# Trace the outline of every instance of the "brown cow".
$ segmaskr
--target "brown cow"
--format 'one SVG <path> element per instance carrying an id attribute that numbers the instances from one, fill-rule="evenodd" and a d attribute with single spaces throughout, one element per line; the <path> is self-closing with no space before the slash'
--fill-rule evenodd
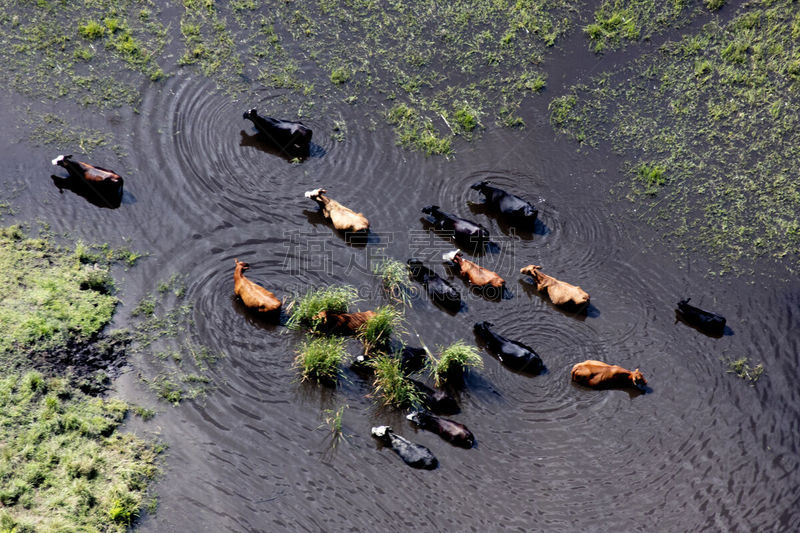
<path id="1" fill-rule="evenodd" d="M 234 284 L 234 292 L 242 301 L 247 308 L 255 310 L 262 313 L 269 313 L 277 311 L 281 308 L 281 301 L 271 292 L 246 278 L 243 273 L 245 270 L 249 269 L 249 264 L 235 259 Z"/>
<path id="2" fill-rule="evenodd" d="M 51 161 L 52 165 L 60 166 L 66 169 L 73 178 L 80 179 L 89 184 L 98 185 L 122 189 L 123 183 L 123 178 L 114 172 L 103 168 L 94 166 L 87 163 L 72 160 L 72 155 L 60 155 Z"/>
<path id="3" fill-rule="evenodd" d="M 647 383 L 647 381 L 637 367 L 633 372 L 621 367 L 594 360 L 587 360 L 583 362 L 575 364 L 571 371 L 572 380 L 580 384 L 591 387 L 600 388 L 622 388 L 631 387 L 644 390 Z"/>
<path id="4" fill-rule="evenodd" d="M 443 260 L 455 263 L 459 270 L 459 275 L 463 278 L 467 279 L 472 285 L 483 287 L 488 285 L 497 288 L 502 288 L 505 282 L 498 274 L 494 272 L 482 267 L 471 261 L 464 259 L 460 250 L 457 250 L 443 255 Z"/>
<path id="5" fill-rule="evenodd" d="M 318 313 L 314 318 L 320 320 L 323 328 L 331 333 L 342 334 L 355 334 L 370 319 L 377 314 L 372 311 L 368 311 L 349 313 L 336 313 L 323 310 Z"/>
<path id="6" fill-rule="evenodd" d="M 590 299 L 589 295 L 579 287 L 556 279 L 543 273 L 539 269 L 542 267 L 534 265 L 528 265 L 519 271 L 523 274 L 528 274 L 532 276 L 537 284 L 537 290 L 541 291 L 545 290 L 553 304 L 562 305 L 571 303 L 577 306 L 581 306 L 588 303 Z"/>
<path id="7" fill-rule="evenodd" d="M 355 212 L 336 201 L 325 196 L 326 190 L 319 188 L 314 190 L 305 192 L 305 197 L 316 201 L 320 207 L 324 216 L 332 222 L 334 228 L 341 231 L 358 232 L 366 232 L 369 228 L 369 222 L 363 214 Z"/>

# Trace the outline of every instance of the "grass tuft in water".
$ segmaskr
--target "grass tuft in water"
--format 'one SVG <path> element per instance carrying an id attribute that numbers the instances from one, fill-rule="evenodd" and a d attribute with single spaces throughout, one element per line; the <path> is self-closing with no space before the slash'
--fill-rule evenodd
<path id="1" fill-rule="evenodd" d="M 336 336 L 322 337 L 307 336 L 302 344 L 294 362 L 294 366 L 299 372 L 301 376 L 301 381 L 316 381 L 327 384 L 336 384 L 341 373 L 340 366 L 347 356 L 345 345 L 345 339 Z"/>
<path id="2" fill-rule="evenodd" d="M 418 390 L 402 371 L 400 359 L 386 354 L 381 354 L 369 360 L 374 372 L 373 387 L 375 396 L 380 398 L 383 405 L 401 408 L 412 407 L 416 408 L 422 405 L 422 396 Z"/>
<path id="3" fill-rule="evenodd" d="M 343 415 L 346 409 L 349 408 L 349 405 L 341 405 L 337 410 L 329 409 L 325 409 L 323 412 L 323 423 L 320 427 L 324 426 L 328 428 L 330 433 L 332 447 L 334 447 L 346 437 L 343 431 Z"/>
<path id="4" fill-rule="evenodd" d="M 410 292 L 412 287 L 409 282 L 408 271 L 408 267 L 402 262 L 392 259 L 388 259 L 373 267 L 373 272 L 381 278 L 383 288 L 388 297 L 395 302 L 412 307 Z"/>
<path id="5" fill-rule="evenodd" d="M 309 327 L 315 331 L 320 324 L 321 320 L 315 317 L 322 311 L 338 313 L 347 312 L 349 306 L 357 301 L 358 294 L 356 289 L 350 286 L 331 286 L 325 288 L 308 291 L 304 296 L 290 304 L 290 316 L 286 326 L 295 330 L 303 326 Z"/>
<path id="6" fill-rule="evenodd" d="M 483 360 L 475 347 L 467 344 L 460 340 L 441 350 L 439 356 L 432 359 L 430 367 L 430 373 L 437 387 L 441 386 L 454 380 L 459 380 L 463 378 L 463 372 L 469 368 L 483 368 Z"/>
<path id="7" fill-rule="evenodd" d="M 729 359 L 727 363 L 728 367 L 727 373 L 735 373 L 738 377 L 746 380 L 753 384 L 761 377 L 765 370 L 762 363 L 752 366 L 748 357 L 742 357 L 737 359 Z"/>
<path id="8" fill-rule="evenodd" d="M 366 354 L 375 350 L 385 350 L 389 342 L 392 335 L 397 332 L 403 321 L 403 312 L 390 305 L 386 305 L 377 309 L 374 316 L 367 320 L 359 331 L 358 336 L 364 344 Z"/>

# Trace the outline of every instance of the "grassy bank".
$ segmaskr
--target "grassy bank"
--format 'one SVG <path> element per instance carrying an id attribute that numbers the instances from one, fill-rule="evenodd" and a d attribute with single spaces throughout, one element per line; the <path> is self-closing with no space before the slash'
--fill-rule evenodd
<path id="1" fill-rule="evenodd" d="M 0 322 L 4 330 L 0 343 L 0 531 L 26 532 L 39 531 L 124 531 L 144 510 L 147 487 L 156 473 L 155 461 L 160 447 L 118 430 L 131 408 L 119 400 L 94 398 L 81 393 L 73 384 L 73 375 L 96 370 L 93 362 L 83 369 L 82 355 L 91 351 L 91 362 L 119 354 L 100 345 L 115 343 L 99 336 L 111 319 L 118 301 L 109 268 L 113 262 L 135 263 L 139 256 L 133 252 L 79 243 L 73 247 L 59 246 L 45 233 L 33 238 L 18 225 L 0 229 Z M 50 377 L 31 369 L 34 365 L 47 368 Z M 111 366 L 118 361 L 101 361 Z"/>
<path id="2" fill-rule="evenodd" d="M 90 341 L 110 321 L 118 301 L 114 293 L 114 283 L 110 273 L 110 263 L 124 254 L 135 262 L 135 254 L 77 244 L 73 250 L 57 246 L 47 236 L 29 237 L 19 225 L 0 229 L 0 291 L 3 295 L 0 305 L 0 321 L 5 331 L 0 340 L 0 362 L 5 368 L 27 366 L 26 354 L 49 350 L 74 342 L 80 343 Z"/>
<path id="3" fill-rule="evenodd" d="M 0 512 L 0 530 L 18 533 L 40 531 L 126 531 L 148 504 L 146 498 L 147 486 L 157 473 L 156 460 L 160 448 L 133 435 L 119 432 L 119 428 L 130 408 L 121 401 L 88 397 L 76 391 L 63 378 L 46 378 L 37 372 L 24 373 L 5 373 L 0 382 Z"/>
<path id="4" fill-rule="evenodd" d="M 697 34 L 664 45 L 658 53 L 644 57 L 620 73 L 605 73 L 551 103 L 551 120 L 557 128 L 586 144 L 610 143 L 626 158 L 629 181 L 624 187 L 638 218 L 650 223 L 687 252 L 705 252 L 722 265 L 721 271 L 729 270 L 743 258 L 750 262 L 759 257 L 779 259 L 795 271 L 800 267 L 800 130 L 796 111 L 800 86 L 800 51 L 796 45 L 800 30 L 800 19 L 794 1 L 763 0 L 748 3 L 733 21 L 723 26 L 711 22 Z"/>

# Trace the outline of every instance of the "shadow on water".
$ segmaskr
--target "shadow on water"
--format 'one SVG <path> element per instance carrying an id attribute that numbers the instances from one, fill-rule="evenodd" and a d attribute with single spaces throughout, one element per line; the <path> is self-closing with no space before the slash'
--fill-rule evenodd
<path id="1" fill-rule="evenodd" d="M 675 320 L 674 324 L 681 323 L 690 328 L 708 337 L 718 339 L 729 336 L 734 336 L 735 334 L 733 330 L 730 326 L 726 325 L 724 326 L 724 330 L 720 333 L 711 332 L 703 329 L 692 324 L 688 322 L 681 316 L 680 312 L 676 310 L 675 313 Z"/>
<path id="2" fill-rule="evenodd" d="M 594 388 L 585 386 L 570 380 L 573 389 L 579 390 L 582 395 L 590 392 L 599 393 L 607 391 L 618 391 L 627 393 L 630 399 L 633 399 L 654 392 L 652 388 L 646 385 L 642 390 L 634 387 L 602 387 Z"/>
<path id="3" fill-rule="evenodd" d="M 91 204 L 101 208 L 114 209 L 118 209 L 122 203 L 129 204 L 135 203 L 135 197 L 131 194 L 126 192 L 124 188 L 121 195 L 117 190 L 104 191 L 99 187 L 90 185 L 83 180 L 71 176 L 67 177 L 62 177 L 55 175 L 50 175 L 53 183 L 62 195 L 64 190 L 68 190 L 83 198 Z"/>
<path id="4" fill-rule="evenodd" d="M 326 151 L 323 147 L 312 142 L 307 148 L 281 147 L 270 141 L 259 133 L 250 134 L 241 129 L 239 146 L 253 148 L 270 155 L 279 157 L 290 163 L 301 162 L 311 158 L 320 158 L 326 155 Z"/>
<path id="5" fill-rule="evenodd" d="M 517 237 L 524 241 L 531 241 L 537 236 L 545 236 L 553 232 L 538 216 L 532 228 L 528 225 L 527 227 L 513 222 L 503 215 L 490 210 L 485 202 L 474 202 L 468 201 L 467 205 L 471 213 L 475 215 L 484 215 L 495 220 L 499 229 L 507 236 L 512 237 Z"/>
<path id="6" fill-rule="evenodd" d="M 231 302 L 234 310 L 239 316 L 243 317 L 248 324 L 254 327 L 270 332 L 277 332 L 285 323 L 287 318 L 283 310 L 283 306 L 277 311 L 270 313 L 260 313 L 247 308 L 241 300 L 241 299 L 234 295 L 231 295 Z"/>

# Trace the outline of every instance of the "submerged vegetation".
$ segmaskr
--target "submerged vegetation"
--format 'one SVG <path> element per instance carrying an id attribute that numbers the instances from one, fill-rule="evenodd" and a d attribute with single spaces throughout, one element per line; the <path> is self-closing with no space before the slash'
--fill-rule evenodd
<path id="1" fill-rule="evenodd" d="M 214 387 L 209 370 L 223 355 L 203 345 L 194 342 L 188 338 L 193 324 L 192 316 L 193 306 L 185 301 L 186 291 L 184 276 L 176 274 L 157 284 L 156 291 L 143 297 L 130 312 L 134 320 L 131 351 L 148 358 L 148 372 L 141 372 L 140 377 L 156 394 L 159 398 L 175 406 L 185 400 L 201 397 Z"/>
<path id="2" fill-rule="evenodd" d="M 726 0 L 704 0 L 701 7 L 701 0 L 676 0 L 672 1 L 648 0 L 604 0 L 594 13 L 594 22 L 585 27 L 584 31 L 591 41 L 591 47 L 596 53 L 611 48 L 615 48 L 626 42 L 631 42 L 649 38 L 656 32 L 669 27 L 681 27 L 703 12 L 703 5 L 708 10 L 718 10 Z"/>
<path id="3" fill-rule="evenodd" d="M 754 366 L 750 364 L 749 358 L 745 357 L 742 357 L 737 359 L 728 359 L 727 364 L 728 368 L 727 372 L 736 374 L 740 378 L 744 379 L 754 384 L 761 376 L 764 372 L 763 364 L 760 363 Z"/>
<path id="4" fill-rule="evenodd" d="M 327 384 L 335 384 L 341 372 L 340 366 L 347 356 L 344 338 L 333 336 L 328 337 L 314 336 L 307 336 L 299 350 L 294 363 L 300 374 L 302 381 L 314 380 Z"/>
<path id="5" fill-rule="evenodd" d="M 544 53 L 573 25 L 574 10 L 566 0 L 551 1 L 443 3 L 427 0 L 411 3 L 350 2 L 334 0 L 306 3 L 284 2 L 268 7 L 254 1 L 223 2 L 183 0 L 185 12 L 180 25 L 186 50 L 179 63 L 200 65 L 201 70 L 226 88 L 246 78 L 255 79 L 271 88 L 292 91 L 300 100 L 297 116 L 335 104 L 368 105 L 396 128 L 398 144 L 430 154 L 451 154 L 454 136 L 470 139 L 482 128 L 482 116 L 507 127 L 524 125 L 517 113 L 524 97 L 542 90 L 546 83 L 540 67 Z M 249 53 L 242 53 L 233 44 L 240 42 Z"/>
<path id="6" fill-rule="evenodd" d="M 63 378 L 46 378 L 36 371 L 23 374 L 7 373 L 0 380 L 0 439 L 3 459 L 0 463 L 0 530 L 5 531 L 106 531 L 125 532 L 146 506 L 147 487 L 157 473 L 156 460 L 161 447 L 146 442 L 131 434 L 121 434 L 118 430 L 130 408 L 120 400 L 106 400 L 84 396 L 70 387 Z"/>
<path id="7" fill-rule="evenodd" d="M 470 368 L 483 368 L 483 360 L 475 347 L 466 344 L 460 340 L 439 351 L 439 357 L 432 360 L 430 367 L 430 372 L 437 387 L 455 380 L 457 381 L 462 379 L 464 371 Z"/>
<path id="8" fill-rule="evenodd" d="M 83 0 L 72 2 L 39 2 L 34 6 L 22 0 L 0 0 L 0 57 L 4 66 L 0 73 L 4 85 L 30 97 L 54 99 L 67 96 L 84 106 L 107 107 L 135 104 L 139 98 L 134 79 L 140 74 L 156 81 L 165 75 L 156 60 L 166 41 L 167 29 L 159 20 L 155 4 L 147 0 Z M 109 72 L 121 72 L 130 71 L 131 76 L 110 76 Z"/>
<path id="9" fill-rule="evenodd" d="M 626 158 L 631 177 L 628 196 L 637 206 L 638 216 L 653 224 L 688 251 L 706 251 L 727 270 L 743 257 L 752 260 L 760 256 L 786 260 L 793 271 L 800 267 L 800 156 L 800 131 L 797 110 L 800 91 L 800 53 L 796 45 L 800 24 L 795 3 L 788 0 L 753 0 L 725 26 L 712 22 L 696 34 L 665 44 L 657 54 L 645 56 L 621 72 L 604 74 L 551 103 L 551 123 L 589 146 L 609 142 Z"/>

